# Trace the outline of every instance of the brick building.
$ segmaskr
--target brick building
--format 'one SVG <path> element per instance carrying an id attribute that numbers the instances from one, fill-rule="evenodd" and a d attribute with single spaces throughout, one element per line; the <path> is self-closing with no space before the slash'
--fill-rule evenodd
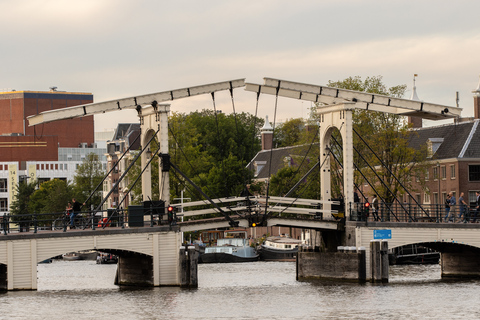
<path id="1" fill-rule="evenodd" d="M 72 180 L 76 169 L 82 162 L 86 155 L 92 152 L 99 155 L 100 159 L 104 159 L 105 149 L 100 150 L 96 148 L 94 138 L 94 120 L 93 116 L 57 121 L 29 127 L 27 117 L 45 111 L 59 109 L 94 102 L 92 93 L 62 92 L 53 88 L 49 91 L 18 91 L 0 92 L 0 213 L 9 211 L 9 206 L 14 196 L 15 187 L 19 181 L 30 178 L 45 181 L 55 178 L 67 180 Z"/>

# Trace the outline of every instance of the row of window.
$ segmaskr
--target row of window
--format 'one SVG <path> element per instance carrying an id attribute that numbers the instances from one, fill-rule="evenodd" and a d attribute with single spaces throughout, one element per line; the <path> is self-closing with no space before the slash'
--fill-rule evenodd
<path id="1" fill-rule="evenodd" d="M 468 168 L 468 173 L 469 181 L 471 182 L 475 182 L 480 181 L 480 165 L 469 165 Z M 441 179 L 447 179 L 447 166 L 435 166 L 437 167 L 433 167 L 433 178 L 434 180 L 438 180 L 439 174 Z M 456 177 L 456 164 L 451 164 L 453 165 L 449 165 L 450 179 L 455 179 Z M 425 181 L 428 181 L 429 179 L 430 174 L 428 169 L 425 176 Z M 419 178 L 417 177 L 416 181 L 419 181 Z"/>
<path id="2" fill-rule="evenodd" d="M 434 192 L 431 194 L 425 191 L 424 196 L 423 203 L 426 204 L 442 204 L 445 202 L 447 194 L 446 192 L 442 192 L 440 200 L 438 192 Z M 468 194 L 464 195 L 464 201 L 468 204 L 474 204 L 476 201 L 476 190 L 472 191 L 468 191 Z M 420 194 L 417 194 L 416 197 L 417 202 L 421 203 Z M 456 199 L 458 205 L 458 199 L 457 195 L 455 191 L 452 191 L 453 195 Z M 431 200 L 432 200 L 434 201 L 432 203 Z M 433 199 L 432 198 L 431 196 L 433 196 Z"/>

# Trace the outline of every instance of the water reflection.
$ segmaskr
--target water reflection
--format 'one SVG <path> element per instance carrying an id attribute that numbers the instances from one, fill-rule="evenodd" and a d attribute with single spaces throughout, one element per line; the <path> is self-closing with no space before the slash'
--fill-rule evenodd
<path id="1" fill-rule="evenodd" d="M 199 288 L 192 290 L 175 287 L 141 288 L 118 287 L 113 284 L 117 265 L 98 265 L 90 261 L 78 261 L 72 262 L 56 261 L 51 264 L 38 266 L 38 291 L 27 291 L 9 292 L 0 296 L 2 308 L 2 317 L 12 319 L 61 319 L 72 316 L 81 319 L 102 317 L 132 319 L 293 319 L 317 319 L 321 318 L 342 319 L 448 319 L 452 318 L 475 319 L 480 317 L 476 302 L 480 282 L 476 280 L 441 280 L 439 265 L 415 266 L 391 266 L 390 271 L 390 283 L 381 285 L 348 283 L 327 281 L 295 281 L 295 263 L 264 262 L 229 264 L 207 264 L 199 266 Z"/>

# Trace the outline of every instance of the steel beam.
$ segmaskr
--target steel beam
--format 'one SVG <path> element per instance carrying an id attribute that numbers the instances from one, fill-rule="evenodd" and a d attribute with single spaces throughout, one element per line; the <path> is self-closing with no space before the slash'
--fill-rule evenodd
<path id="1" fill-rule="evenodd" d="M 407 99 L 389 97 L 382 95 L 336 88 L 300 83 L 289 81 L 270 78 L 264 78 L 264 85 L 245 83 L 245 90 L 291 98 L 301 100 L 316 102 L 328 105 L 347 102 L 355 102 L 355 108 L 371 110 L 408 116 L 414 116 L 432 120 L 438 120 L 450 118 L 455 118 L 461 115 L 462 108 L 448 106 Z M 323 106 L 317 109 L 319 113 L 324 113 Z M 331 110 L 327 110 L 324 112 L 331 112 Z"/>
<path id="2" fill-rule="evenodd" d="M 209 93 L 243 87 L 245 83 L 245 79 L 236 79 L 238 80 L 227 81 L 203 85 L 180 89 L 166 91 L 149 94 L 141 95 L 103 102 L 87 104 L 70 107 L 54 110 L 45 111 L 39 114 L 27 117 L 30 126 L 64 119 L 68 119 L 98 114 L 125 109 L 134 109 L 138 106 L 146 106 L 151 105 L 154 100 L 158 103 Z"/>

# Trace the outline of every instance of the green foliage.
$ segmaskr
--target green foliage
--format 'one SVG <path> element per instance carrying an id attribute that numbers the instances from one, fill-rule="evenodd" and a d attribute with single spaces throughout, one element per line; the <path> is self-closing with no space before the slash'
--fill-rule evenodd
<path id="1" fill-rule="evenodd" d="M 29 207 L 30 212 L 43 213 L 59 213 L 64 212 L 68 202 L 71 202 L 72 196 L 72 187 L 66 182 L 62 180 L 56 179 L 52 179 L 54 180 L 47 181 L 41 184 L 38 189 L 34 191 L 30 198 Z"/>
<path id="2" fill-rule="evenodd" d="M 375 187 L 379 195 L 387 202 L 393 202 L 396 196 L 403 194 L 404 190 L 400 187 L 400 182 L 410 189 L 414 187 L 411 182 L 411 176 L 420 174 L 426 169 L 426 150 L 416 150 L 408 146 L 409 137 L 413 134 L 409 129 L 410 128 L 404 117 L 392 114 L 362 110 L 355 110 L 353 117 L 355 131 L 360 135 L 379 157 L 383 161 L 379 161 L 360 139 L 358 135 L 354 134 L 354 146 L 364 158 L 357 153 L 354 154 L 354 162 L 368 179 Z M 389 88 L 382 82 L 382 76 L 368 77 L 364 80 L 357 76 L 348 78 L 342 81 L 329 81 L 328 86 L 352 90 L 374 93 L 396 97 L 402 97 L 407 85 L 400 85 Z M 332 180 L 340 185 L 341 169 L 338 163 L 332 160 Z M 357 170 L 355 177 L 355 181 L 358 186 L 366 181 Z M 375 167 L 380 180 L 376 176 L 367 166 L 366 162 Z M 332 192 L 342 193 L 342 190 L 333 188 Z M 338 130 L 334 136 L 338 141 L 339 137 Z M 399 182 L 394 179 L 394 175 L 398 178 Z M 385 184 L 380 183 L 381 179 Z"/>
<path id="3" fill-rule="evenodd" d="M 275 128 L 274 135 L 274 148 L 288 147 L 296 145 L 305 144 L 309 144 L 313 142 L 318 142 L 318 124 L 305 122 L 305 120 L 300 118 L 288 119 L 285 123 L 284 123 Z"/>
<path id="4" fill-rule="evenodd" d="M 263 120 L 246 113 L 240 113 L 227 115 L 222 113 L 215 114 L 213 110 L 205 110 L 188 114 L 174 113 L 170 116 L 169 123 L 170 135 L 169 137 L 171 160 L 177 167 L 209 196 L 213 198 L 239 194 L 243 187 L 244 183 L 250 183 L 252 173 L 245 169 L 246 165 L 260 149 L 260 129 L 263 125 Z M 193 201 L 203 199 L 181 176 L 175 173 L 170 175 L 171 198 L 178 198 L 185 187 Z"/>
<path id="5" fill-rule="evenodd" d="M 78 201 L 82 203 L 88 199 L 92 195 L 86 206 L 93 204 L 95 206 L 99 205 L 102 199 L 102 193 L 103 189 L 101 185 L 96 189 L 97 187 L 103 179 L 105 175 L 102 165 L 97 155 L 93 153 L 89 153 L 82 163 L 77 169 L 74 178 L 74 193 Z"/>
<path id="6" fill-rule="evenodd" d="M 10 207 L 10 213 L 15 216 L 16 215 L 24 215 L 33 213 L 29 207 L 30 197 L 34 192 L 37 185 L 37 181 L 32 181 L 28 183 L 24 181 L 19 183 L 16 187 L 16 193 L 12 203 Z"/>

